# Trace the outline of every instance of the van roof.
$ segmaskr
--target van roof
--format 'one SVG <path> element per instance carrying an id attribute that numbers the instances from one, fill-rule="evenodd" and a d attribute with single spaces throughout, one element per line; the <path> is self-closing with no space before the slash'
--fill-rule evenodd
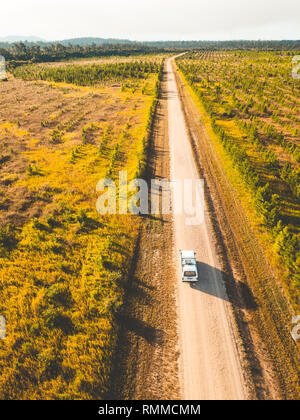
<path id="1" fill-rule="evenodd" d="M 183 272 L 188 271 L 193 271 L 197 273 L 197 267 L 194 263 L 194 265 L 184 265 L 183 268 Z"/>
<path id="2" fill-rule="evenodd" d="M 195 252 L 190 250 L 183 250 L 182 252 L 181 250 L 181 255 L 183 259 L 194 259 L 195 257 Z"/>

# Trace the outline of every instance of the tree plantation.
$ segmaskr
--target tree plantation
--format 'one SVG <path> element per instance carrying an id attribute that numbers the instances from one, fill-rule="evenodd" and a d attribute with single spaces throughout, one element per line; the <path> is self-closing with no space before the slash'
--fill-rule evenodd
<path id="1" fill-rule="evenodd" d="M 291 54 L 283 52 L 235 51 L 189 53 L 177 59 L 178 66 L 209 117 L 212 130 L 225 149 L 228 157 L 239 172 L 253 199 L 253 205 L 264 231 L 268 231 L 270 236 L 270 246 L 278 256 L 278 261 L 285 266 L 285 279 L 296 306 L 299 305 L 300 277 L 299 266 L 300 252 L 299 248 L 300 184 L 300 167 L 299 132 L 300 115 L 299 111 L 300 99 L 300 85 L 292 76 Z"/>

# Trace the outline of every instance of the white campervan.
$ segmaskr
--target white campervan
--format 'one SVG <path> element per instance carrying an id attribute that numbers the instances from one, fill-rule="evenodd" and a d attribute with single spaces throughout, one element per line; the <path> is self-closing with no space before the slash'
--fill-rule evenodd
<path id="1" fill-rule="evenodd" d="M 198 280 L 198 276 L 197 265 L 194 251 L 190 251 L 186 250 L 184 251 L 180 251 L 181 256 L 182 276 L 182 280 L 185 282 L 197 282 Z"/>

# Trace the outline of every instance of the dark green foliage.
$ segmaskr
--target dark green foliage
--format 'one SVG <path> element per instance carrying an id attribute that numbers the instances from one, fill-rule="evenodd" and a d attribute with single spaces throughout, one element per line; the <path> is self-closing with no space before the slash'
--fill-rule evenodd
<path id="1" fill-rule="evenodd" d="M 154 73 L 158 73 L 160 69 L 160 65 L 152 61 L 137 61 L 133 62 L 85 65 L 68 65 L 56 67 L 32 65 L 19 66 L 12 70 L 13 75 L 27 80 L 45 80 L 49 81 L 69 83 L 82 86 L 91 86 L 101 82 L 114 80 L 119 81 L 126 79 L 146 78 L 148 74 Z"/>
<path id="2" fill-rule="evenodd" d="M 64 314 L 60 308 L 55 308 L 57 307 L 50 306 L 42 312 L 41 316 L 44 323 L 46 327 L 50 328 L 61 329 L 65 334 L 69 334 L 72 332 L 73 328 L 72 322 L 70 318 L 66 315 Z"/>
<path id="3" fill-rule="evenodd" d="M 136 43 L 129 44 L 88 45 L 83 46 L 77 45 L 65 45 L 52 43 L 40 45 L 28 45 L 22 42 L 9 45 L 5 48 L 0 48 L 0 54 L 4 56 L 8 62 L 8 69 L 10 70 L 17 66 L 30 62 L 30 63 L 61 61 L 77 58 L 110 57 L 111 56 L 129 56 L 151 54 L 160 52 L 158 48 Z"/>
<path id="4" fill-rule="evenodd" d="M 222 50 L 232 49 L 245 50 L 253 49 L 258 50 L 285 50 L 289 51 L 293 54 L 292 50 L 298 51 L 300 47 L 300 41 L 249 41 L 245 40 L 237 41 L 164 41 L 137 43 L 126 40 L 106 40 L 95 38 L 81 38 L 69 40 L 61 41 L 61 43 L 49 42 L 48 43 L 42 42 L 33 43 L 25 42 L 17 42 L 13 44 L 4 43 L 0 43 L 0 54 L 4 56 L 9 62 L 9 68 L 25 62 L 41 62 L 60 61 L 77 58 L 82 58 L 112 56 L 125 56 L 143 54 L 151 54 L 161 52 L 180 52 L 189 49 L 209 50 L 213 49 Z"/>
<path id="5" fill-rule="evenodd" d="M 290 163 L 286 163 L 282 169 L 280 175 L 283 180 L 287 182 L 292 193 L 296 198 L 300 198 L 300 171 L 292 168 Z"/>
<path id="6" fill-rule="evenodd" d="M 13 225 L 8 224 L 8 225 L 4 227 L 0 227 L 0 254 L 5 252 L 6 251 L 11 251 L 15 246 L 17 242 L 16 238 L 16 234 L 15 229 L 11 226 Z"/>
<path id="7" fill-rule="evenodd" d="M 56 144 L 61 143 L 63 134 L 64 134 L 63 132 L 57 129 L 54 129 L 51 133 L 50 143 Z"/>
<path id="8" fill-rule="evenodd" d="M 72 303 L 71 294 L 69 288 L 66 284 L 60 283 L 59 283 L 52 285 L 47 291 L 45 297 L 47 302 L 50 304 L 55 305 L 68 306 Z"/>
<path id="9" fill-rule="evenodd" d="M 287 227 L 282 228 L 282 224 L 279 224 L 275 230 L 274 230 L 277 234 L 275 238 L 275 246 L 277 251 L 282 257 L 292 273 L 291 280 L 294 286 L 300 291 L 300 237 L 290 232 Z"/>

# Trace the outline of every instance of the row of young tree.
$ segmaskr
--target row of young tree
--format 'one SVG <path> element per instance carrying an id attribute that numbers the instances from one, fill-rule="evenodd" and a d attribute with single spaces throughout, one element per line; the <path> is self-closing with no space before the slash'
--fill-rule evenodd
<path id="1" fill-rule="evenodd" d="M 103 64 L 81 65 L 68 65 L 53 67 L 54 66 L 27 65 L 19 66 L 12 70 L 13 76 L 28 80 L 45 80 L 49 81 L 69 83 L 82 86 L 90 86 L 102 82 L 114 80 L 135 79 L 144 78 L 150 74 L 159 73 L 160 69 L 160 64 L 154 61 L 145 61 L 141 60 L 139 61 Z"/>
<path id="2" fill-rule="evenodd" d="M 189 73 L 193 74 L 194 78 L 203 83 L 203 87 L 208 86 L 212 87 L 219 83 L 221 84 L 223 93 L 230 97 L 231 95 L 234 102 L 234 106 L 238 107 L 241 111 L 246 113 L 252 108 L 263 116 L 267 117 L 271 114 L 277 113 L 279 109 L 289 108 L 289 112 L 284 111 L 284 118 L 296 122 L 296 114 L 298 107 L 298 103 L 297 99 L 300 93 L 300 87 L 291 76 L 293 66 L 291 57 L 288 52 L 282 53 L 278 55 L 274 52 L 247 52 L 243 51 L 215 53 L 211 51 L 206 53 L 188 54 L 185 60 L 182 60 L 182 66 L 189 68 Z"/>
<path id="3" fill-rule="evenodd" d="M 262 219 L 264 225 L 274 238 L 276 251 L 283 257 L 293 277 L 294 286 L 300 287 L 300 273 L 299 269 L 300 251 L 300 237 L 292 233 L 284 224 L 280 214 L 281 206 L 281 201 L 278 194 L 274 194 L 269 184 L 263 184 L 257 172 L 253 167 L 247 153 L 228 136 L 222 128 L 216 122 L 213 116 L 211 116 L 211 124 L 214 132 L 221 142 L 245 181 L 249 186 L 252 192 L 254 199 L 256 211 Z M 299 173 L 291 168 L 291 165 L 287 163 L 282 169 L 280 174 L 281 178 L 287 182 L 294 194 L 298 197 L 300 196 Z"/>
<path id="4" fill-rule="evenodd" d="M 195 76 L 189 72 L 185 66 L 181 66 L 178 60 L 179 67 L 195 93 L 200 100 L 204 108 L 210 117 L 212 129 L 241 175 L 251 191 L 253 196 L 256 210 L 266 228 L 274 238 L 275 248 L 278 253 L 283 258 L 292 277 L 294 286 L 300 288 L 300 273 L 299 269 L 300 251 L 300 237 L 290 231 L 281 218 L 281 201 L 279 195 L 274 193 L 269 184 L 263 182 L 242 145 L 237 143 L 235 138 L 229 135 L 218 122 L 214 111 L 212 102 L 195 83 Z M 299 184 L 299 173 L 291 167 L 288 163 L 281 168 L 275 155 L 267 151 L 259 141 L 257 135 L 257 129 L 250 124 L 240 123 L 239 126 L 243 128 L 265 155 L 265 159 L 269 160 L 270 166 L 275 171 L 279 170 L 280 176 L 290 186 L 291 190 L 296 197 L 300 197 Z"/>
<path id="5" fill-rule="evenodd" d="M 280 162 L 275 153 L 264 146 L 260 140 L 258 133 L 257 126 L 253 125 L 253 124 L 242 121 L 235 117 L 235 121 L 236 125 L 244 131 L 247 135 L 247 139 L 254 145 L 265 161 L 270 172 L 274 174 L 275 177 L 280 177 L 288 186 L 291 192 L 295 198 L 300 198 L 300 171 L 292 167 L 289 162 L 282 166 Z M 279 142 L 285 138 L 280 134 L 275 137 Z M 299 153 L 298 148 L 297 150 L 296 145 L 294 151 Z"/>
<path id="6" fill-rule="evenodd" d="M 280 82 L 278 87 L 277 82 L 280 78 L 281 72 L 286 69 L 286 52 L 280 59 L 272 53 L 262 53 L 256 54 L 243 52 L 215 54 L 211 52 L 204 54 L 188 54 L 189 59 L 182 59 L 180 63 L 183 71 L 188 74 L 189 80 L 205 91 L 207 101 L 211 101 L 212 105 L 217 104 L 218 108 L 218 114 L 221 119 L 234 119 L 236 125 L 246 133 L 248 140 L 252 143 L 271 171 L 276 176 L 280 176 L 281 169 L 278 157 L 270 147 L 273 143 L 279 151 L 278 145 L 293 158 L 296 162 L 300 162 L 300 149 L 290 137 L 295 137 L 299 134 L 295 124 L 297 120 L 297 86 L 292 85 L 288 87 Z M 281 177 L 289 186 L 290 190 L 295 197 L 299 197 L 298 193 L 294 186 L 295 182 L 299 176 L 299 172 L 294 168 L 298 165 L 294 164 L 292 170 L 292 177 Z M 256 70 L 257 66 L 253 64 L 254 58 L 261 64 L 269 79 L 265 77 L 260 68 L 258 74 Z M 288 113 L 279 110 L 288 108 L 292 111 Z M 271 116 L 277 127 L 270 122 Z M 276 118 L 272 117 L 276 108 Z M 283 133 L 283 128 L 291 134 Z M 234 60 L 233 64 L 229 65 L 230 60 Z M 287 118 L 292 122 L 286 123 Z M 281 101 L 284 95 L 286 100 Z M 281 113 L 283 118 L 278 118 Z M 252 74 L 254 69 L 256 75 Z"/>

